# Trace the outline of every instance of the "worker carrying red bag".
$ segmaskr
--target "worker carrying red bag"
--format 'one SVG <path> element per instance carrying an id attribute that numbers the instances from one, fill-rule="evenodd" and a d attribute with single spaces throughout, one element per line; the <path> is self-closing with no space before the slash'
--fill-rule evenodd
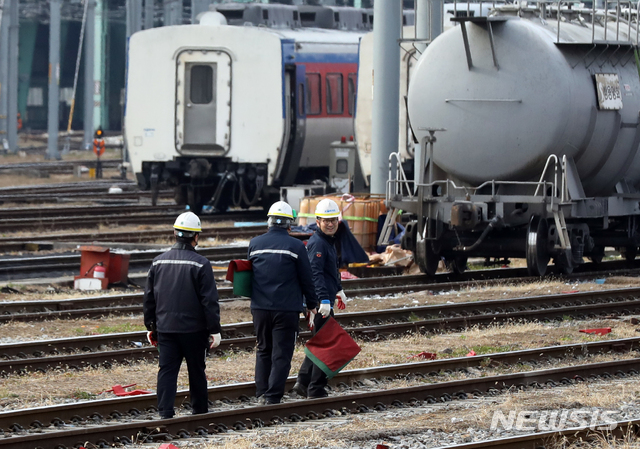
<path id="1" fill-rule="evenodd" d="M 346 308 L 346 298 L 341 283 L 338 257 L 335 245 L 336 241 L 335 235 L 339 227 L 340 208 L 332 199 L 323 199 L 318 204 L 315 210 L 317 229 L 307 243 L 307 250 L 312 272 L 316 294 L 321 302 L 318 313 L 310 316 L 310 325 L 313 336 L 321 329 L 333 314 L 334 306 L 342 310 Z M 302 397 L 319 398 L 328 396 L 325 388 L 328 379 L 326 373 L 315 364 L 310 358 L 306 357 L 300 369 L 293 391 Z"/>

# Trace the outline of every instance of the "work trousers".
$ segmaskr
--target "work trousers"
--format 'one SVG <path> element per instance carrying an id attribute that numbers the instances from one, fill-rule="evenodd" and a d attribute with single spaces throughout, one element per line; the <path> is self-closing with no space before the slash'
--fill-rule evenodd
<path id="1" fill-rule="evenodd" d="M 158 409 L 161 418 L 170 418 L 174 416 L 174 405 L 177 388 L 177 380 L 183 358 L 187 364 L 191 405 L 193 414 L 208 413 L 208 401 L 207 380 L 205 370 L 209 334 L 206 330 L 193 333 L 166 333 L 158 332 L 159 368 L 157 379 L 157 387 Z"/>
<path id="2" fill-rule="evenodd" d="M 299 312 L 252 309 L 253 320 L 257 341 L 257 347 L 255 371 L 256 397 L 263 395 L 267 403 L 279 403 L 284 394 L 286 381 L 290 371 L 292 358 L 299 329 Z"/>
<path id="3" fill-rule="evenodd" d="M 302 388 L 307 390 L 307 397 L 312 398 L 326 397 L 327 393 L 325 387 L 328 381 L 326 374 L 308 357 L 305 357 L 298 374 L 297 382 Z M 316 334 L 334 313 L 332 308 L 330 315 L 325 318 L 319 313 L 316 314 L 314 320 L 314 327 L 312 331 L 312 335 Z"/>

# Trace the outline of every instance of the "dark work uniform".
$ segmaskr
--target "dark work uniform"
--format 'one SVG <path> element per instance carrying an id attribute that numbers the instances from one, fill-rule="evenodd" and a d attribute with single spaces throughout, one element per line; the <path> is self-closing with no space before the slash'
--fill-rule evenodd
<path id="1" fill-rule="evenodd" d="M 308 308 L 313 309 L 318 305 L 311 275 L 311 269 L 304 245 L 301 241 L 290 236 L 286 229 L 274 226 L 265 234 L 250 240 L 248 258 L 252 263 L 253 274 L 251 308 L 257 340 L 257 348 L 255 372 L 256 397 L 264 396 L 267 403 L 279 403 L 284 393 L 285 385 L 289 373 L 297 335 L 299 328 L 299 315 L 303 310 L 303 293 L 306 298 Z"/>
<path id="2" fill-rule="evenodd" d="M 311 264 L 316 293 L 319 301 L 329 300 L 331 304 L 331 314 L 325 318 L 319 313 L 315 316 L 312 334 L 315 335 L 330 317 L 334 315 L 333 310 L 336 294 L 342 289 L 339 268 L 339 263 L 335 246 L 336 237 L 325 234 L 318 228 L 307 243 L 308 256 Z M 302 388 L 307 390 L 307 395 L 310 399 L 327 396 L 325 388 L 327 381 L 326 374 L 307 357 L 305 357 L 297 378 L 297 382 Z"/>
<path id="3" fill-rule="evenodd" d="M 170 250 L 155 258 L 149 271 L 143 304 L 145 326 L 149 330 L 158 330 L 159 369 L 157 383 L 158 411 L 162 418 L 174 417 L 174 405 L 177 387 L 177 379 L 183 358 L 187 361 L 192 412 L 196 414 L 208 412 L 208 396 L 205 369 L 206 352 L 209 345 L 209 335 L 220 333 L 220 317 L 217 291 L 210 262 L 204 257 L 196 253 L 191 245 L 176 243 Z"/>

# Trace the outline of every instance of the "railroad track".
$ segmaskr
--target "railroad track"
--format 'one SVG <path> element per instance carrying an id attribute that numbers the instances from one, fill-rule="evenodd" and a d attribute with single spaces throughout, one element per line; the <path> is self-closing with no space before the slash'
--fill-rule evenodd
<path id="1" fill-rule="evenodd" d="M 53 274 L 57 276 L 64 275 L 75 275 L 79 274 L 81 256 L 77 254 L 55 255 L 39 257 L 21 257 L 0 259 L 0 280 L 25 279 L 30 275 L 40 277 L 45 273 L 49 275 Z M 214 262 L 246 258 L 247 252 L 247 246 L 220 246 L 222 247 L 201 248 L 197 251 L 205 257 Z M 154 258 L 165 251 L 151 251 L 129 252 L 129 270 L 147 270 Z"/>
<path id="2" fill-rule="evenodd" d="M 116 247 L 120 244 L 125 243 L 129 244 L 142 243 L 162 239 L 173 240 L 173 234 L 172 230 L 151 230 L 128 232 L 98 232 L 63 234 L 52 234 L 44 236 L 45 241 L 36 240 L 31 236 L 24 236 L 13 238 L 0 238 L 0 254 L 15 251 L 53 249 L 56 242 L 71 242 L 76 243 L 91 242 L 98 245 L 112 247 Z M 266 226 L 258 226 L 205 228 L 200 235 L 201 242 L 205 239 L 248 239 L 266 233 Z M 308 233 L 299 235 L 309 237 Z"/>
<path id="3" fill-rule="evenodd" d="M 95 167 L 96 163 L 96 158 L 88 160 L 55 161 L 24 163 L 0 164 L 0 172 L 15 172 L 28 174 L 33 172 L 37 172 L 53 174 L 72 174 L 77 166 Z M 105 159 L 101 161 L 103 169 L 115 169 L 122 163 L 122 159 Z"/>
<path id="4" fill-rule="evenodd" d="M 485 373 L 479 376 L 466 372 L 467 377 L 459 380 L 443 380 L 437 373 L 459 370 L 463 371 L 472 366 L 477 370 L 491 363 L 501 365 L 557 357 L 569 358 L 619 349 L 625 351 L 637 351 L 637 339 L 564 346 L 486 355 L 461 359 L 441 360 L 342 372 L 330 381 L 336 393 L 326 398 L 288 401 L 277 405 L 254 406 L 250 398 L 255 393 L 255 385 L 250 382 L 209 388 L 209 399 L 216 402 L 217 411 L 201 415 L 185 415 L 159 421 L 154 413 L 156 398 L 153 394 L 108 400 L 86 402 L 0 413 L 0 425 L 5 431 L 5 438 L 0 439 L 0 447 L 9 447 L 17 449 L 78 447 L 88 442 L 100 447 L 109 447 L 113 444 L 150 443 L 176 439 L 204 437 L 233 429 L 240 430 L 287 422 L 298 422 L 354 413 L 363 413 L 397 407 L 415 407 L 427 404 L 497 395 L 512 388 L 531 389 L 549 388 L 603 378 L 637 376 L 640 369 L 640 358 L 635 358 L 596 363 L 585 363 L 564 367 L 496 375 Z M 387 381 L 390 377 L 428 377 L 432 382 L 401 388 L 364 387 L 364 380 Z M 186 390 L 177 394 L 176 404 L 180 405 L 186 398 Z M 290 378 L 287 385 L 290 389 L 296 379 Z"/>
<path id="5" fill-rule="evenodd" d="M 343 286 L 349 296 L 386 295 L 427 290 L 437 291 L 456 290 L 467 286 L 494 285 L 503 282 L 506 278 L 512 282 L 532 282 L 539 278 L 528 277 L 526 268 L 513 268 L 470 271 L 461 274 L 451 273 L 440 273 L 433 277 L 425 275 L 368 277 L 352 280 L 343 280 Z M 136 313 L 141 309 L 143 293 L 135 293 L 126 295 L 112 295 L 74 299 L 0 302 L 0 322 L 8 320 L 20 321 L 101 316 L 107 313 L 98 309 L 108 307 L 111 314 Z M 28 261 L 19 267 L 12 259 L 0 259 L 0 278 L 13 274 L 14 278 L 35 271 L 52 270 L 50 265 L 34 263 L 39 260 L 48 260 L 53 264 L 56 259 L 20 258 Z M 231 253 L 223 253 L 224 247 L 198 250 L 212 261 L 246 258 L 247 247 L 232 247 Z M 568 277 L 579 280 L 587 276 L 594 277 L 615 274 L 621 275 L 638 274 L 635 269 L 611 270 L 626 265 L 620 261 L 598 265 L 609 267 L 607 271 L 576 273 Z M 142 252 L 139 257 L 140 266 L 146 267 L 157 253 L 151 252 Z M 233 298 L 232 288 L 218 285 L 218 293 L 222 299 Z M 67 269 L 73 269 L 73 275 L 78 273 L 79 262 L 71 256 L 67 256 Z M 128 304 L 126 308 L 118 307 L 124 303 Z M 139 262 L 134 261 L 129 266 L 134 266 Z"/>
<path id="6" fill-rule="evenodd" d="M 82 206 L 65 206 L 34 208 L 30 207 L 10 208 L 3 208 L 0 223 L 10 219 L 29 220 L 68 218 L 69 216 L 87 218 L 92 216 L 115 215 L 167 212 L 173 212 L 182 211 L 184 207 L 173 205 L 159 205 L 155 206 L 134 204 L 136 205 L 118 205 Z"/>
<path id="7" fill-rule="evenodd" d="M 436 291 L 458 289 L 470 283 L 477 285 L 479 281 L 487 284 L 498 282 L 503 278 L 518 279 L 517 275 L 526 272 L 526 269 L 508 269 L 504 270 L 487 270 L 481 273 L 475 272 L 470 272 L 465 275 L 457 275 L 444 273 L 431 278 L 425 275 L 368 277 L 342 281 L 347 294 L 361 296 L 381 294 L 391 294 L 429 289 Z M 126 294 L 55 300 L 15 301 L 8 301 L 0 302 L 0 323 L 3 319 L 10 320 L 19 320 L 46 319 L 67 317 L 76 318 L 88 313 L 92 314 L 92 309 L 101 308 L 109 308 L 114 315 L 120 313 L 120 306 L 126 305 L 129 309 L 123 313 L 131 313 L 132 308 L 141 307 L 142 303 L 143 293 Z M 218 285 L 219 297 L 223 300 L 234 297 L 231 287 Z M 246 257 L 247 247 L 233 247 L 238 249 L 238 254 L 243 253 L 241 257 Z M 156 253 L 147 252 L 142 254 L 151 257 Z M 489 279 L 482 282 L 483 276 Z"/>
<path id="8" fill-rule="evenodd" d="M 445 332 L 492 324 L 521 321 L 542 321 L 563 320 L 566 316 L 580 319 L 640 313 L 640 288 L 619 290 L 495 300 L 360 312 L 340 313 L 335 315 L 335 319 L 354 337 L 369 340 L 393 338 L 404 334 Z M 146 344 L 146 332 L 136 332 L 25 342 L 0 346 L 0 369 L 0 373 L 39 371 L 67 366 L 77 367 L 117 363 L 129 360 L 154 358 L 157 354 L 156 349 Z M 252 322 L 222 325 L 223 342 L 217 352 L 221 354 L 226 350 L 239 351 L 251 350 L 255 345 Z M 106 307 L 82 311 L 90 316 L 100 316 L 110 314 L 114 307 Z M 142 306 L 121 305 L 120 310 L 127 313 L 141 313 Z M 302 339 L 310 336 L 302 319 L 300 325 Z M 10 321 L 14 315 L 0 315 L 0 322 Z M 56 312 L 60 317 L 69 312 L 63 310 Z M 31 320 L 38 320 L 38 314 L 30 314 Z M 59 354 L 72 353 L 66 357 Z"/>
<path id="9" fill-rule="evenodd" d="M 83 228 L 96 227 L 100 225 L 111 226 L 119 226 L 135 224 L 151 225 L 158 224 L 165 224 L 169 226 L 174 222 L 177 213 L 185 208 L 173 205 L 157 206 L 155 212 L 147 206 L 142 207 L 142 211 L 136 211 L 138 206 L 133 206 L 124 206 L 123 212 L 118 211 L 121 206 L 109 208 L 100 215 L 88 214 L 67 214 L 55 216 L 44 216 L 29 218 L 4 218 L 0 220 L 0 232 L 14 232 L 18 230 L 56 230 L 72 228 Z M 266 219 L 263 209 L 256 210 L 234 211 L 218 215 L 200 215 L 203 223 L 230 220 L 234 221 L 257 220 Z M 39 240 L 47 239 L 40 236 Z"/>

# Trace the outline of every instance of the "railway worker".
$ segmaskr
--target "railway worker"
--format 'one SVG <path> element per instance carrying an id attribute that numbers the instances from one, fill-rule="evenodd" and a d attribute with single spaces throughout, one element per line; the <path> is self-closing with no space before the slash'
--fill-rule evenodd
<path id="1" fill-rule="evenodd" d="M 162 419 L 173 417 L 178 375 L 183 359 L 187 362 L 192 414 L 208 413 L 208 391 L 205 371 L 206 351 L 220 345 L 221 333 L 218 294 L 210 261 L 195 251 L 201 229 L 201 222 L 197 215 L 191 212 L 186 212 L 177 217 L 174 226 L 175 243 L 170 250 L 156 257 L 149 271 L 143 302 L 144 321 L 150 343 L 158 346 L 159 356 L 159 368 L 157 380 L 158 411 Z"/>
<path id="2" fill-rule="evenodd" d="M 252 285 L 251 308 L 257 341 L 255 373 L 256 395 L 262 404 L 279 404 L 285 391 L 285 385 L 291 366 L 291 362 L 299 329 L 299 315 L 304 309 L 303 294 L 306 298 L 306 305 L 310 312 L 316 313 L 317 301 L 309 261 L 303 242 L 287 234 L 295 217 L 291 206 L 283 201 L 278 201 L 271 206 L 268 213 L 268 232 L 251 240 L 248 249 L 248 258 L 252 263 L 253 276 Z"/>
<path id="3" fill-rule="evenodd" d="M 321 303 L 317 313 L 314 317 L 312 331 L 314 335 L 318 332 L 333 313 L 334 303 L 340 309 L 344 309 L 346 297 L 342 288 L 339 270 L 339 263 L 336 248 L 336 234 L 339 226 L 340 208 L 332 199 L 323 199 L 318 204 L 315 210 L 317 229 L 307 243 L 308 256 L 311 264 L 316 294 Z M 301 367 L 293 390 L 300 396 L 311 398 L 319 398 L 328 396 L 325 388 L 327 381 L 326 374 L 311 361 L 307 356 Z"/>

